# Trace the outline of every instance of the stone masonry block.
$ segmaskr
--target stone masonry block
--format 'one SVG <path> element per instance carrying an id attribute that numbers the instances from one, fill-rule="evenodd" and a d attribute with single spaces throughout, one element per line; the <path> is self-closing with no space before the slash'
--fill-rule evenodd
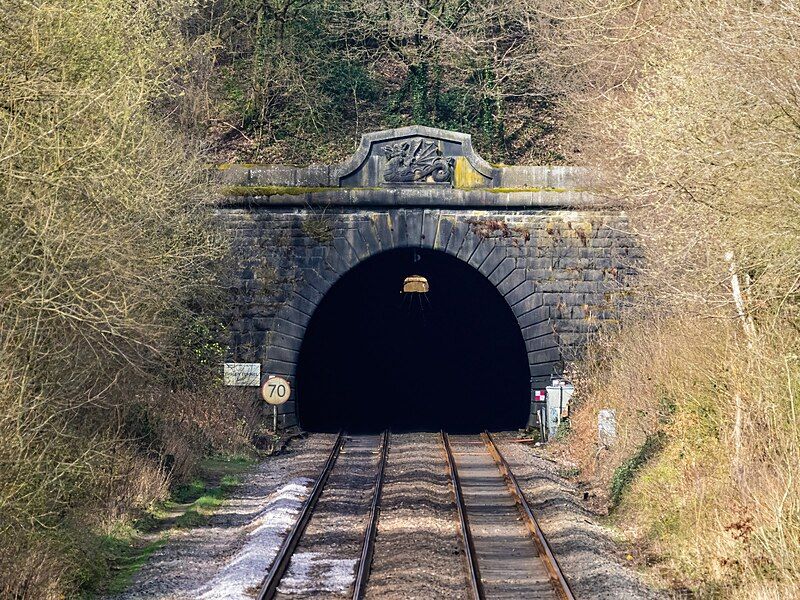
<path id="1" fill-rule="evenodd" d="M 473 231 L 469 231 L 466 235 L 460 249 L 458 250 L 457 257 L 462 260 L 469 263 L 470 260 L 473 254 L 484 240 L 485 239 Z"/>
<path id="2" fill-rule="evenodd" d="M 367 256 L 373 256 L 381 252 L 382 248 L 375 229 L 374 223 L 370 220 L 364 220 L 359 223 L 358 228 L 358 232 L 362 239 Z"/>
<path id="3" fill-rule="evenodd" d="M 506 277 L 516 270 L 515 262 L 513 258 L 506 257 L 488 277 L 489 281 L 496 286 L 500 284 Z"/>
<path id="4" fill-rule="evenodd" d="M 550 349 L 558 346 L 558 340 L 553 336 L 539 336 L 541 337 L 530 338 L 525 341 L 526 347 L 529 353 Z"/>
<path id="5" fill-rule="evenodd" d="M 549 319 L 531 325 L 522 329 L 523 338 L 527 340 L 544 336 L 549 337 L 555 336 L 553 327 L 549 320 Z"/>
<path id="6" fill-rule="evenodd" d="M 501 246 L 495 246 L 488 255 L 478 269 L 484 276 L 490 276 L 507 257 L 507 249 Z"/>
<path id="7" fill-rule="evenodd" d="M 296 363 L 283 361 L 277 359 L 265 358 L 263 365 L 263 374 L 278 375 L 290 377 L 294 377 L 296 370 Z"/>
<path id="8" fill-rule="evenodd" d="M 454 225 L 454 220 L 452 216 L 441 215 L 439 220 L 433 248 L 439 250 L 444 250 L 448 243 L 450 235 Z"/>
<path id="9" fill-rule="evenodd" d="M 490 253 L 495 247 L 494 242 L 490 239 L 483 239 L 475 250 L 469 260 L 469 264 L 470 264 L 477 269 L 479 269 Z"/>
<path id="10" fill-rule="evenodd" d="M 497 284 L 497 289 L 501 294 L 506 295 L 515 290 L 520 286 L 524 284 L 526 280 L 526 274 L 524 270 L 515 267 L 514 269 L 510 274 Z"/>
<path id="11" fill-rule="evenodd" d="M 391 249 L 394 247 L 394 243 L 392 235 L 392 222 L 388 213 L 375 213 L 372 218 L 380 245 L 383 251 Z"/>
<path id="12" fill-rule="evenodd" d="M 288 363 L 297 363 L 299 352 L 293 349 L 285 348 L 275 345 L 271 345 L 267 350 L 267 358 L 270 360 L 276 360 Z"/>
<path id="13" fill-rule="evenodd" d="M 350 228 L 345 233 L 345 239 L 353 250 L 357 258 L 358 262 L 362 261 L 370 256 L 370 253 L 368 248 L 362 237 L 356 228 Z"/>
<path id="14" fill-rule="evenodd" d="M 393 226 L 392 231 L 393 247 L 396 248 L 405 247 L 409 246 L 407 211 L 403 209 L 392 212 L 392 218 Z"/>
<path id="15" fill-rule="evenodd" d="M 282 318 L 277 318 L 273 321 L 272 330 L 282 333 L 301 339 L 305 333 L 305 326 L 297 324 Z"/>
<path id="16" fill-rule="evenodd" d="M 454 225 L 445 250 L 449 254 L 456 256 L 466 236 L 470 232 L 470 227 L 468 223 L 459 220 Z"/>
<path id="17" fill-rule="evenodd" d="M 299 352 L 302 343 L 301 339 L 273 330 L 270 334 L 268 341 L 271 345 L 291 349 Z"/>
<path id="18" fill-rule="evenodd" d="M 281 318 L 300 326 L 306 327 L 310 319 L 310 316 L 302 312 L 294 307 L 289 305 L 281 309 L 280 314 Z"/>
<path id="19" fill-rule="evenodd" d="M 406 221 L 408 245 L 412 247 L 421 247 L 421 241 L 423 225 L 423 215 L 421 211 L 417 210 L 410 210 L 406 212 Z"/>
<path id="20" fill-rule="evenodd" d="M 437 210 L 424 210 L 422 230 L 421 247 L 426 248 L 433 248 L 440 217 L 441 211 Z"/>
<path id="21" fill-rule="evenodd" d="M 515 304 L 519 303 L 525 299 L 534 295 L 536 290 L 536 286 L 534 282 L 529 279 L 525 279 L 521 285 L 510 291 L 505 296 L 506 302 L 513 308 Z"/>
<path id="22" fill-rule="evenodd" d="M 550 307 L 548 306 L 541 306 L 518 317 L 517 320 L 524 333 L 524 328 L 543 322 L 549 322 L 551 314 Z"/>
<path id="23" fill-rule="evenodd" d="M 511 305 L 512 310 L 517 317 L 519 319 L 536 309 L 542 308 L 543 304 L 542 295 L 536 292 L 525 297 L 521 300 Z M 546 319 L 547 314 L 545 314 Z"/>
<path id="24" fill-rule="evenodd" d="M 528 353 L 530 364 L 534 364 L 547 363 L 561 360 L 561 353 L 558 347 L 550 347 L 539 350 L 536 350 Z"/>
<path id="25" fill-rule="evenodd" d="M 309 316 L 313 315 L 317 305 L 311 302 L 299 294 L 295 293 L 292 298 L 289 305 L 301 312 Z"/>

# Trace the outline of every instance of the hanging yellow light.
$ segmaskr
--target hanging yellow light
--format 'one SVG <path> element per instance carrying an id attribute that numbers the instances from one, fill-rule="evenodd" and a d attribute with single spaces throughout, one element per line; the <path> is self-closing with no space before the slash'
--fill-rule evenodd
<path id="1" fill-rule="evenodd" d="M 402 293 L 427 293 L 429 290 L 429 285 L 428 281 L 425 277 L 418 275 L 412 275 L 405 278 L 403 286 Z"/>

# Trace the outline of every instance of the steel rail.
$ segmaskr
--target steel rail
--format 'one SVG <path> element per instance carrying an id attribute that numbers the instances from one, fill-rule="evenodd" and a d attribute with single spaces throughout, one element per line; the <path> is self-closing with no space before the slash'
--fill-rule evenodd
<path id="1" fill-rule="evenodd" d="M 302 506 L 299 516 L 289 533 L 284 540 L 267 574 L 261 584 L 256 600 L 271 600 L 275 595 L 278 585 L 288 566 L 292 556 L 309 521 L 319 498 L 339 455 L 343 443 L 344 433 L 339 431 L 333 447 L 321 472 L 314 484 L 310 493 Z"/>
<path id="2" fill-rule="evenodd" d="M 485 431 L 481 436 L 488 450 L 504 478 L 511 493 L 515 500 L 518 507 L 538 549 L 540 557 L 544 564 L 557 595 L 563 600 L 575 600 L 573 593 L 544 535 L 510 467 L 495 443 L 489 432 Z"/>
<path id="3" fill-rule="evenodd" d="M 449 441 L 449 436 L 441 430 L 441 437 L 445 452 L 446 460 L 454 493 L 455 501 L 465 552 L 470 589 L 474 600 L 484 600 L 485 594 L 482 582 L 475 548 L 468 520 L 459 477 Z"/>
<path id="4" fill-rule="evenodd" d="M 352 596 L 353 600 L 360 600 L 363 596 L 370 570 L 374 551 L 374 544 L 377 532 L 377 525 L 380 512 L 380 504 L 385 468 L 387 460 L 390 435 L 389 431 L 384 431 L 381 446 L 378 472 L 375 483 L 368 524 L 366 529 Z"/>

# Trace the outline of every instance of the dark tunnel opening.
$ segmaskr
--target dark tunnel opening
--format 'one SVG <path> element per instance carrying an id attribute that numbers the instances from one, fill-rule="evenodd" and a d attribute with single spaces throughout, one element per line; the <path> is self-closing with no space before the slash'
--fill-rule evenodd
<path id="1" fill-rule="evenodd" d="M 389 428 L 395 431 L 434 431 L 440 429 L 464 433 L 525 427 L 530 407 L 529 372 L 525 345 L 515 317 L 502 296 L 480 272 L 460 260 L 440 251 L 408 248 L 388 251 L 370 258 L 350 270 L 328 291 L 311 318 L 301 347 L 296 377 L 299 425 L 309 431 L 335 431 L 341 429 L 357 433 L 374 432 Z M 418 274 L 428 279 L 428 293 L 401 293 L 405 277 Z"/>

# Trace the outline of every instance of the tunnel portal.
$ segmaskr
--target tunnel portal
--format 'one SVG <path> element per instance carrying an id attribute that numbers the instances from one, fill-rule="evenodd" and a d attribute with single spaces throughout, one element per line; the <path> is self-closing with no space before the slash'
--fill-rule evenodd
<path id="1" fill-rule="evenodd" d="M 301 427 L 310 431 L 334 431 L 340 429 L 364 433 L 390 428 L 394 431 L 432 431 L 440 429 L 464 433 L 490 429 L 496 430 L 525 427 L 530 408 L 530 378 L 526 348 L 517 320 L 502 295 L 479 271 L 459 259 L 437 250 L 404 248 L 382 252 L 353 267 L 328 291 L 311 318 L 300 349 L 296 378 L 298 415 Z M 431 289 L 426 293 L 401 293 L 405 278 L 414 274 L 426 278 Z"/>
<path id="2" fill-rule="evenodd" d="M 259 368 L 260 378 L 282 376 L 295 393 L 276 409 L 278 426 L 321 430 L 382 428 L 471 430 L 522 426 L 535 421 L 544 388 L 564 372 L 565 361 L 580 357 L 590 335 L 607 323 L 616 324 L 643 256 L 622 207 L 592 191 L 598 179 L 591 171 L 581 167 L 490 164 L 477 154 L 468 134 L 416 125 L 364 134 L 352 155 L 340 163 L 294 167 L 283 165 L 227 165 L 218 172 L 222 188 L 213 212 L 232 246 L 227 361 Z M 401 296 L 404 278 L 412 275 L 428 276 L 431 290 L 424 296 Z"/>

